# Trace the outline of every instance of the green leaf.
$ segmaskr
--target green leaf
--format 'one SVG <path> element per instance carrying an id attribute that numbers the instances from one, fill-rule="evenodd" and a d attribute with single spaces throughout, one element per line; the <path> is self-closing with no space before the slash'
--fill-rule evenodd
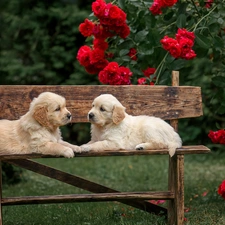
<path id="1" fill-rule="evenodd" d="M 141 30 L 143 31 L 139 31 L 135 36 L 135 42 L 139 42 L 143 41 L 146 37 L 146 36 L 149 32 L 145 30 Z"/>
<path id="2" fill-rule="evenodd" d="M 196 41 L 199 46 L 203 48 L 208 49 L 211 45 L 211 40 L 210 40 L 205 36 L 201 34 L 196 32 L 195 34 L 196 36 Z"/>
<path id="3" fill-rule="evenodd" d="M 177 27 L 182 28 L 186 26 L 186 18 L 185 14 L 180 14 L 177 19 L 176 23 Z"/>
<path id="4" fill-rule="evenodd" d="M 212 80 L 213 84 L 217 85 L 216 86 L 225 88 L 225 77 L 223 76 L 215 76 L 217 77 L 213 77 Z"/>
<path id="5" fill-rule="evenodd" d="M 119 56 L 124 56 L 128 54 L 129 53 L 129 49 L 122 49 L 121 51 L 120 49 Z"/>

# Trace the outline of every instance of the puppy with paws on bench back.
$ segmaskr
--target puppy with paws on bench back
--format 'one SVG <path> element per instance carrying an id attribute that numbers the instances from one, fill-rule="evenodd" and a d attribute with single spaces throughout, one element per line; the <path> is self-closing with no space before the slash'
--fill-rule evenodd
<path id="1" fill-rule="evenodd" d="M 137 116 L 128 115 L 125 111 L 125 107 L 112 95 L 108 94 L 103 94 L 94 99 L 91 109 L 88 114 L 88 119 L 91 123 L 91 141 L 81 146 L 81 151 L 90 151 L 117 150 L 121 149 L 128 150 L 139 150 L 162 149 L 167 148 L 171 157 L 175 154 L 176 148 L 182 147 L 182 142 L 180 137 L 168 123 L 161 119 L 156 117 L 143 115 Z"/>
<path id="2" fill-rule="evenodd" d="M 0 154 L 18 154 L 39 153 L 43 154 L 63 156 L 69 158 L 73 157 L 75 152 L 79 152 L 80 148 L 76 146 L 62 140 L 60 131 L 58 127 L 65 125 L 70 122 L 72 117 L 71 113 L 67 110 L 66 106 L 66 102 L 65 98 L 61 96 L 51 92 L 43 92 L 36 98 L 31 102 L 29 111 L 18 120 L 0 120 Z"/>

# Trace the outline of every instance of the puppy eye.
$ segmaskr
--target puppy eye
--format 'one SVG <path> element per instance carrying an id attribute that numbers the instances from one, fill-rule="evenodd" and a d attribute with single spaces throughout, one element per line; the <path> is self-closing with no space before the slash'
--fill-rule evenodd
<path id="1" fill-rule="evenodd" d="M 59 105 L 55 110 L 56 111 L 60 111 L 61 109 Z"/>
<path id="2" fill-rule="evenodd" d="M 103 111 L 107 111 L 102 107 L 100 107 L 100 111 L 105 112 Z"/>

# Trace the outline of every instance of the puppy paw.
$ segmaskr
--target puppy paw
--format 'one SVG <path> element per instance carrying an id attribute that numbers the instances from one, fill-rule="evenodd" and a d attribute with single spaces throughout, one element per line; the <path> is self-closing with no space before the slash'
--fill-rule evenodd
<path id="1" fill-rule="evenodd" d="M 91 150 L 90 146 L 88 145 L 83 145 L 81 146 L 80 147 L 82 152 L 87 152 Z"/>
<path id="2" fill-rule="evenodd" d="M 72 148 L 75 153 L 80 153 L 82 151 L 81 148 L 81 147 L 74 145 Z"/>
<path id="3" fill-rule="evenodd" d="M 136 146 L 135 149 L 136 150 L 144 150 L 144 146 L 141 144 L 140 144 Z"/>
<path id="4" fill-rule="evenodd" d="M 73 158 L 74 156 L 74 152 L 71 148 L 67 147 L 64 149 L 63 155 L 64 157 L 69 158 Z"/>

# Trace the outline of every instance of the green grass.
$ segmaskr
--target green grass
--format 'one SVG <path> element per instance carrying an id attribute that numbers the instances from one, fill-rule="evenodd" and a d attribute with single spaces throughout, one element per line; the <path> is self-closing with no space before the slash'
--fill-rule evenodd
<path id="1" fill-rule="evenodd" d="M 11 206 L 3 207 L 3 219 L 4 225 L 99 225 L 163 225 L 167 224 L 164 218 L 155 216 L 123 204 L 115 202 L 106 202 L 102 203 L 85 203 L 63 204 L 34 205 L 20 206 Z M 37 161 L 92 180 L 121 191 L 130 191 L 167 190 L 167 171 L 168 163 L 167 156 L 143 156 L 139 157 L 133 156 L 131 157 L 104 157 L 98 158 L 50 159 L 41 159 Z M 217 189 L 219 185 L 225 178 L 225 153 L 218 153 L 214 152 L 206 155 L 199 155 L 185 156 L 185 202 L 187 225 L 225 225 L 225 201 L 217 193 Z M 79 189 L 28 171 L 24 171 L 25 180 L 17 185 L 9 186 L 4 186 L 3 196 L 49 195 L 52 194 L 63 194 L 86 193 Z M 207 196 L 202 196 L 203 192 L 207 192 Z"/>

